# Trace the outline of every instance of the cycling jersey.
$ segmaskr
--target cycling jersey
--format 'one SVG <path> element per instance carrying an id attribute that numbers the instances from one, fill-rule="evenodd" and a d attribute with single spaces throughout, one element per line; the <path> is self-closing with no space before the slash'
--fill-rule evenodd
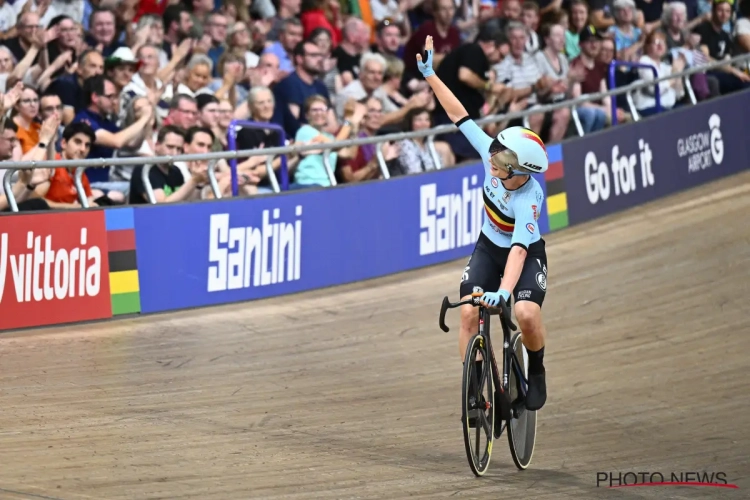
<path id="1" fill-rule="evenodd" d="M 486 215 L 481 232 L 497 246 L 508 248 L 517 244 L 527 250 L 529 246 L 541 239 L 538 220 L 544 199 L 542 188 L 530 174 L 526 183 L 514 190 L 506 189 L 499 178 L 492 176 L 490 172 L 490 146 L 493 140 L 471 119 L 465 118 L 457 123 L 459 129 L 481 156 L 485 170 L 485 177 L 483 189 L 484 206 Z"/>

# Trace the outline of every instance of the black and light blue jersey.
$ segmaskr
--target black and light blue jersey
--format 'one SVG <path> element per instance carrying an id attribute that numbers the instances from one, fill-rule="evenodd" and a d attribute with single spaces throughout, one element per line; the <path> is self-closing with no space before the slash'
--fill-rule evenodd
<path id="1" fill-rule="evenodd" d="M 496 246 L 508 248 L 514 245 L 519 245 L 525 248 L 541 239 L 538 221 L 544 199 L 543 189 L 532 176 L 528 176 L 528 181 L 519 188 L 514 190 L 506 189 L 499 178 L 492 176 L 490 172 L 490 146 L 493 140 L 471 118 L 458 122 L 459 129 L 481 156 L 485 171 L 483 190 L 484 206 L 486 216 L 481 230 Z M 540 143 L 541 139 L 535 136 Z"/>

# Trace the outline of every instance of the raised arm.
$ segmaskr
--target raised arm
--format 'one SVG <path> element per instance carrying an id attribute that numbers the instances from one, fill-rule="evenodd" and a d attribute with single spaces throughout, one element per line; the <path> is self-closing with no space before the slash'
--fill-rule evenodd
<path id="1" fill-rule="evenodd" d="M 419 69 L 432 89 L 436 97 L 446 112 L 449 118 L 455 123 L 467 116 L 468 112 L 452 92 L 437 76 L 432 68 L 433 56 L 433 38 L 427 35 L 425 43 L 426 59 L 423 63 L 421 54 L 416 54 L 417 64 Z"/>

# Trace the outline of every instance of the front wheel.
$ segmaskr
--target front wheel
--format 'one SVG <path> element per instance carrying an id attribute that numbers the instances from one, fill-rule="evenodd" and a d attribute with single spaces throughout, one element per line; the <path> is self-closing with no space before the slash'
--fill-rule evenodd
<path id="1" fill-rule="evenodd" d="M 483 476 L 488 468 L 492 450 L 494 421 L 492 369 L 486 341 L 483 336 L 477 335 L 472 338 L 467 347 L 464 365 L 462 396 L 462 419 L 465 447 L 470 467 L 476 476 Z"/>
<path id="2" fill-rule="evenodd" d="M 511 364 L 509 372 L 509 385 L 508 389 L 512 410 L 512 415 L 507 425 L 510 450 L 515 465 L 522 470 L 526 469 L 531 461 L 535 445 L 537 421 L 537 412 L 527 410 L 524 403 L 528 385 L 528 356 L 521 340 L 521 333 L 516 333 L 511 341 L 511 349 L 515 356 L 511 356 Z"/>

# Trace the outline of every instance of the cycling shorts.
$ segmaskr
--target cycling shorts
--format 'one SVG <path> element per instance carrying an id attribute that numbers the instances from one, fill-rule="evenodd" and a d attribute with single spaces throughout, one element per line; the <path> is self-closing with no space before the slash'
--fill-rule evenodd
<path id="1" fill-rule="evenodd" d="M 505 268 L 510 249 L 498 246 L 491 242 L 484 234 L 480 234 L 474 250 L 464 270 L 460 286 L 460 297 L 465 297 L 475 291 L 488 292 L 496 292 L 499 288 Z M 526 259 L 520 276 L 512 295 L 515 302 L 526 300 L 534 302 L 541 307 L 546 294 L 547 280 L 547 262 L 544 238 L 528 246 Z"/>

